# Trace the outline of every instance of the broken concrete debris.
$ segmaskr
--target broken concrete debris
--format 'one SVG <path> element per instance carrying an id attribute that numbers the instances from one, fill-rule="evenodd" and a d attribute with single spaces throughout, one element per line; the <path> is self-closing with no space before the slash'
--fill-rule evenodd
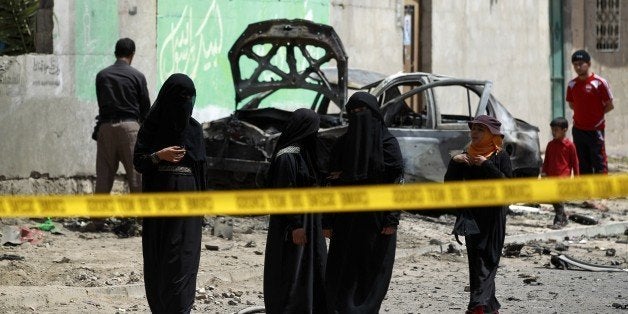
<path id="1" fill-rule="evenodd" d="M 584 270 L 595 271 L 621 272 L 628 272 L 628 269 L 622 269 L 617 267 L 611 266 L 600 265 L 592 264 L 578 260 L 572 257 L 565 255 L 555 255 L 551 257 L 551 264 L 560 269 L 574 269 L 579 268 Z"/>

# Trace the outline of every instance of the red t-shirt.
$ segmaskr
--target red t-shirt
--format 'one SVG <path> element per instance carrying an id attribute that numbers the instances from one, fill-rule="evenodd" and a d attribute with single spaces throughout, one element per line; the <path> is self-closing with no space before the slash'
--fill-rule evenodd
<path id="1" fill-rule="evenodd" d="M 570 177 L 573 169 L 574 175 L 579 175 L 579 163 L 575 146 L 572 141 L 567 138 L 561 139 L 554 139 L 548 143 L 545 153 L 545 157 L 543 165 L 543 172 L 548 176 L 565 176 Z"/>
<path id="2" fill-rule="evenodd" d="M 567 88 L 566 101 L 573 104 L 574 118 L 574 127 L 583 130 L 604 130 L 605 126 L 604 113 L 604 102 L 614 99 L 613 98 L 610 87 L 605 79 L 592 73 L 586 80 L 582 80 L 575 78 L 570 81 Z"/>

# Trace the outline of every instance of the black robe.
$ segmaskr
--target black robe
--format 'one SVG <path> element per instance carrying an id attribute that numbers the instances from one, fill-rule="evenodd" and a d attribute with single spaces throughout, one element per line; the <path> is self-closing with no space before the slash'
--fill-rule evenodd
<path id="1" fill-rule="evenodd" d="M 396 232 L 390 236 L 381 234 L 383 227 L 397 227 L 399 220 L 399 211 L 383 211 L 381 212 L 346 213 L 325 215 L 325 228 L 332 228 L 332 234 L 328 255 L 326 275 L 326 291 L 331 313 L 377 313 L 387 292 L 393 269 L 396 247 Z M 378 110 L 376 99 L 371 95 L 364 93 L 357 93 L 352 96 L 347 105 L 348 112 L 353 108 L 363 106 L 368 109 L 357 114 L 348 113 L 349 125 L 347 133 L 340 138 L 331 157 L 332 163 L 329 168 L 332 172 L 342 171 L 341 177 L 331 184 L 338 185 L 351 185 L 393 183 L 399 183 L 403 176 L 403 162 L 398 142 L 388 131 Z"/>
<path id="2" fill-rule="evenodd" d="M 327 307 L 324 290 L 325 265 L 327 254 L 326 244 L 322 233 L 321 214 L 300 214 L 298 215 L 271 215 L 267 238 L 264 269 L 264 298 L 266 313 L 326 313 Z M 318 128 L 318 116 L 313 111 L 300 109 L 295 112 L 279 140 L 268 173 L 268 187 L 275 188 L 298 187 L 309 187 L 317 184 L 315 153 L 315 133 Z M 303 246 L 293 244 L 292 231 L 298 228 L 305 228 L 307 243 Z"/>
<path id="3" fill-rule="evenodd" d="M 470 301 L 467 309 L 472 309 L 478 306 L 483 306 L 485 312 L 492 312 L 500 309 L 500 304 L 495 296 L 495 277 L 500 259 L 505 237 L 507 206 L 487 206 L 460 210 L 457 218 L 453 233 L 465 237 L 469 266 L 470 294 Z M 451 160 L 444 178 L 446 182 L 451 181 L 459 181 L 506 178 L 512 178 L 512 168 L 509 155 L 502 151 L 491 156 L 480 166 L 469 165 Z"/>
<path id="4" fill-rule="evenodd" d="M 144 124 L 139 131 L 134 153 L 134 163 L 136 170 L 142 174 L 143 192 L 197 191 L 206 189 L 205 168 L 205 150 L 201 126 L 197 121 L 190 117 L 195 93 L 192 80 L 180 74 L 175 74 L 166 81 Z M 202 227 L 202 217 L 147 217 L 143 219 L 142 242 L 146 296 L 152 313 L 190 313 L 194 302 L 196 287 L 196 280 L 200 259 Z M 186 155 L 180 162 L 175 164 L 162 161 L 155 163 L 151 158 L 151 154 L 163 148 L 176 145 L 186 147 Z M 180 173 L 169 171 L 159 171 L 162 166 L 182 166 L 191 169 L 191 173 Z M 180 94 L 189 94 L 187 99 L 181 99 Z"/>

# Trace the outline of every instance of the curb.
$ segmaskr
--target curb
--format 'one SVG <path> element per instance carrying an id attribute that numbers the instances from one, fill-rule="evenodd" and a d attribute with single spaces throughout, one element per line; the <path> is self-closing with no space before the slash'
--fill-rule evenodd
<path id="1" fill-rule="evenodd" d="M 525 243 L 532 241 L 543 241 L 552 240 L 561 241 L 567 238 L 577 238 L 582 236 L 591 237 L 600 235 L 605 236 L 623 234 L 628 227 L 628 222 L 617 222 L 603 225 L 599 225 L 587 227 L 580 227 L 571 229 L 555 230 L 537 233 L 506 236 L 504 244 Z M 433 252 L 438 253 L 442 253 L 446 251 L 449 244 L 452 243 L 457 246 L 458 244 L 454 242 L 449 242 L 439 245 L 429 245 L 416 248 L 411 248 L 397 249 L 395 258 L 403 259 L 415 255 L 422 255 Z"/>
<path id="2" fill-rule="evenodd" d="M 575 238 L 583 236 L 592 237 L 599 235 L 605 236 L 612 235 L 623 234 L 628 227 L 628 222 L 617 222 L 603 225 L 599 225 L 588 227 L 584 227 L 569 229 L 555 230 L 533 234 L 525 234 L 506 236 L 505 240 L 505 244 L 520 243 L 526 243 L 530 241 L 543 241 L 552 240 L 561 241 L 568 237 L 569 238 Z"/>

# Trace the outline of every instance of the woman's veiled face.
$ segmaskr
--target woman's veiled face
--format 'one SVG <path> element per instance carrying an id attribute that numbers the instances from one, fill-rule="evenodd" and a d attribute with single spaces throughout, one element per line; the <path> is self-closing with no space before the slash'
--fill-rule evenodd
<path id="1" fill-rule="evenodd" d="M 477 123 L 473 123 L 471 127 L 470 138 L 471 136 L 471 143 L 476 145 L 482 142 L 482 141 L 489 133 L 488 127 L 482 124 Z"/>
<path id="2" fill-rule="evenodd" d="M 363 106 L 359 106 L 361 107 L 357 107 L 350 110 L 350 113 L 356 113 L 361 112 L 367 109 Z"/>

